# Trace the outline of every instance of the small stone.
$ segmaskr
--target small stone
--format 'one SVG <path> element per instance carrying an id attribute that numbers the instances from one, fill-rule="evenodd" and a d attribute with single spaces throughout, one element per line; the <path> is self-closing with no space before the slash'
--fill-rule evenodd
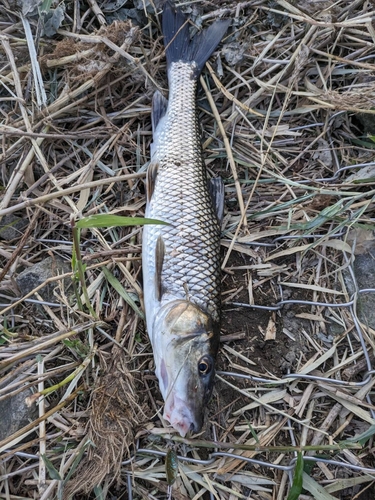
<path id="1" fill-rule="evenodd" d="M 323 139 L 319 139 L 317 143 L 317 148 L 313 155 L 313 159 L 317 160 L 324 164 L 327 168 L 331 168 L 333 164 L 333 160 L 331 151 L 331 147 L 327 141 Z"/>
<path id="2" fill-rule="evenodd" d="M 230 66 L 234 66 L 240 63 L 244 60 L 245 54 L 249 48 L 250 44 L 241 42 L 232 42 L 224 45 L 222 49 L 222 54 L 226 61 Z"/>
<path id="3" fill-rule="evenodd" d="M 23 427 L 29 424 L 36 416 L 36 406 L 28 407 L 25 400 L 32 395 L 32 391 L 29 387 L 16 394 L 0 400 L 0 442 L 13 434 Z"/>
<path id="4" fill-rule="evenodd" d="M 0 222 L 0 239 L 8 241 L 19 238 L 23 235 L 23 230 L 28 224 L 28 220 L 15 216 L 14 214 L 10 214 L 3 217 Z"/>
<path id="5" fill-rule="evenodd" d="M 63 2 L 59 6 L 54 9 L 51 9 L 47 12 L 43 12 L 43 21 L 42 36 L 45 36 L 49 38 L 53 37 L 57 32 L 61 25 L 64 20 L 65 14 L 65 6 Z"/>
<path id="6" fill-rule="evenodd" d="M 372 252 L 356 256 L 354 264 L 354 272 L 358 285 L 360 289 L 373 288 L 375 281 L 375 268 L 374 264 L 375 260 L 375 247 Z M 372 328 L 375 329 L 375 296 L 372 292 L 367 294 L 360 294 L 357 305 L 357 309 L 359 317 L 363 324 Z"/>
<path id="7" fill-rule="evenodd" d="M 59 258 L 53 257 L 49 257 L 45 259 L 21 272 L 16 279 L 17 284 L 23 296 L 42 284 L 48 279 L 71 271 L 71 267 L 69 263 Z M 55 298 L 53 292 L 55 288 L 61 286 L 61 282 L 55 281 L 46 285 L 42 288 L 38 292 L 45 301 L 54 302 Z M 69 277 L 64 280 L 64 288 L 67 289 L 72 281 Z"/>
<path id="8" fill-rule="evenodd" d="M 367 253 L 372 250 L 374 250 L 375 236 L 375 231 L 367 229 L 359 228 L 353 228 L 348 232 L 346 240 L 348 244 L 352 247 L 354 246 L 354 254 L 357 255 Z"/>
<path id="9" fill-rule="evenodd" d="M 355 115 L 361 124 L 363 128 L 363 131 L 364 135 L 374 135 L 375 133 L 375 120 L 374 115 L 366 113 L 359 113 Z"/>
<path id="10" fill-rule="evenodd" d="M 362 253 L 356 255 L 353 266 L 355 278 L 359 289 L 363 289 L 374 288 L 375 278 L 375 240 L 368 239 L 366 242 L 366 246 L 362 248 Z M 357 311 L 359 319 L 365 325 L 375 330 L 375 294 L 371 293 L 361 294 L 358 296 L 357 307 Z M 349 293 L 351 294 L 355 292 L 355 287 L 350 273 L 347 270 L 343 275 Z M 369 236 L 373 233 L 369 231 Z"/>

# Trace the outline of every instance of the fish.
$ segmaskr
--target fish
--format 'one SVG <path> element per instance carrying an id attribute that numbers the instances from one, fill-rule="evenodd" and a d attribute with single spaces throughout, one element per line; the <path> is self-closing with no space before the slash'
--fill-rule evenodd
<path id="1" fill-rule="evenodd" d="M 147 329 L 153 351 L 156 374 L 164 401 L 164 419 L 184 437 L 189 431 L 198 433 L 203 427 L 205 409 L 212 392 L 215 374 L 215 362 L 219 348 L 221 312 L 220 301 L 221 289 L 220 234 L 224 203 L 224 187 L 220 177 L 208 180 L 202 153 L 196 98 L 198 80 L 205 63 L 217 47 L 228 28 L 231 20 L 218 20 L 191 38 L 188 18 L 169 1 L 163 6 L 162 27 L 166 52 L 169 93 L 168 101 L 158 90 L 154 94 L 152 104 L 152 117 L 153 141 L 151 145 L 151 157 L 146 176 L 146 217 L 163 221 L 166 225 L 148 225 L 143 228 L 142 257 L 144 300 Z"/>

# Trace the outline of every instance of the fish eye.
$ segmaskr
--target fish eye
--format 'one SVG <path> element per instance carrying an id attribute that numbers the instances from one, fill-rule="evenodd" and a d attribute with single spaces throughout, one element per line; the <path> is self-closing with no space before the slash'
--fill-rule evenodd
<path id="1" fill-rule="evenodd" d="M 212 371 L 213 365 L 211 358 L 207 356 L 205 356 L 201 358 L 198 363 L 198 370 L 200 375 L 203 375 L 201 376 L 207 375 Z"/>

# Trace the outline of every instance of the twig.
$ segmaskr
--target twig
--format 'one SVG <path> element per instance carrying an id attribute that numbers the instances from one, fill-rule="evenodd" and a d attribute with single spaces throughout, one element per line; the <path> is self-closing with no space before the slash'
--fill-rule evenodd
<path id="1" fill-rule="evenodd" d="M 216 105 L 208 88 L 203 77 L 200 77 L 200 81 L 210 105 L 220 130 L 224 143 L 229 163 L 230 164 L 233 177 L 236 188 L 237 197 L 241 213 L 241 223 L 246 229 L 247 225 L 247 220 L 245 208 L 244 206 L 242 193 L 237 173 L 237 168 L 233 156 L 228 138 L 219 113 L 217 109 Z"/>
<path id="2" fill-rule="evenodd" d="M 143 178 L 146 174 L 143 172 L 141 173 L 136 173 L 113 177 L 109 179 L 102 179 L 97 181 L 93 181 L 86 183 L 82 185 L 76 185 L 57 192 L 50 193 L 46 195 L 41 196 L 34 199 L 30 199 L 8 208 L 0 209 L 0 217 L 17 211 L 22 209 L 26 207 L 30 207 L 45 203 L 54 199 L 74 193 L 83 189 L 89 189 L 108 184 L 125 181 L 131 179 Z"/>

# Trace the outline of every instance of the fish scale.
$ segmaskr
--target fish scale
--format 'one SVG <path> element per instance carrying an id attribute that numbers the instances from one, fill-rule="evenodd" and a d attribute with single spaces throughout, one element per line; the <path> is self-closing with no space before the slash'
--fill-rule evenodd
<path id="1" fill-rule="evenodd" d="M 165 245 L 165 254 L 162 275 L 163 290 L 167 293 L 183 298 L 188 294 L 191 300 L 218 320 L 220 285 L 220 257 L 219 248 L 220 228 L 207 185 L 207 178 L 201 155 L 201 149 L 196 108 L 196 83 L 192 78 L 194 63 L 173 63 L 169 76 L 172 83 L 169 100 L 170 106 L 164 128 L 157 140 L 156 152 L 152 160 L 158 165 L 156 182 L 146 216 L 170 223 L 168 227 L 155 226 L 149 230 L 149 263 L 152 268 L 156 268 L 154 248 L 158 237 L 162 235 Z"/>

